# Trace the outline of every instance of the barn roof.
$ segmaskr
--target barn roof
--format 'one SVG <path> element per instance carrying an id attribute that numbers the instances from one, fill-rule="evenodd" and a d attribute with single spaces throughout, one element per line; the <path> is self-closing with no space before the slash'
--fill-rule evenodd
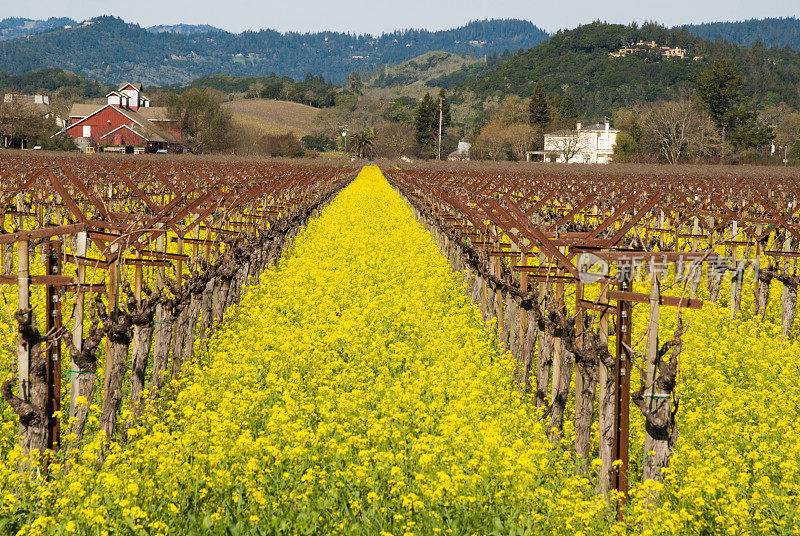
<path id="1" fill-rule="evenodd" d="M 151 121 L 153 113 L 143 114 L 137 111 L 121 108 L 119 106 L 106 104 L 107 105 L 81 105 L 88 107 L 85 109 L 78 109 L 78 111 L 88 111 L 90 106 L 95 109 L 85 116 L 79 115 L 71 115 L 71 117 L 81 117 L 81 119 L 70 125 L 62 131 L 66 131 L 80 124 L 103 109 L 109 108 L 113 109 L 127 118 L 136 123 L 136 131 L 150 141 L 158 141 L 172 143 L 181 143 L 173 135 Z M 139 110 L 153 110 L 153 108 L 143 108 Z M 80 105 L 73 105 L 73 111 L 75 111 L 75 107 Z M 166 108 L 161 109 L 166 113 Z"/>
<path id="2" fill-rule="evenodd" d="M 127 82 L 127 83 L 122 84 L 118 90 L 118 91 L 122 91 L 123 90 L 129 86 L 136 90 L 140 92 L 142 91 L 143 85 L 140 83 L 131 83 Z"/>
<path id="3" fill-rule="evenodd" d="M 152 121 L 170 121 L 169 112 L 168 108 L 164 107 L 143 107 L 135 112 L 131 110 L 123 109 L 124 112 L 138 113 L 142 117 Z M 109 105 L 107 103 L 101 104 L 87 104 L 77 103 L 72 106 L 69 117 L 74 118 L 83 118 L 93 114 Z"/>

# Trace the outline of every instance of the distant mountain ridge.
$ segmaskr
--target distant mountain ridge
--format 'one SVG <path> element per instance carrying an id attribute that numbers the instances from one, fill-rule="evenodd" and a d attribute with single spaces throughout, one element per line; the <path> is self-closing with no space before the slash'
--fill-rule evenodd
<path id="1" fill-rule="evenodd" d="M 173 25 L 157 25 L 146 28 L 150 33 L 173 33 L 187 35 L 209 32 L 223 32 L 224 30 L 216 27 L 204 24 L 200 25 L 180 24 Z"/>
<path id="2" fill-rule="evenodd" d="M 758 39 L 767 46 L 774 46 L 781 47 L 788 46 L 800 52 L 800 19 L 794 17 L 780 18 L 752 19 L 743 21 L 731 22 L 716 22 L 682 26 L 687 31 L 705 39 L 712 40 L 719 38 L 731 43 L 746 46 L 752 46 Z"/>
<path id="3" fill-rule="evenodd" d="M 7 18 L 0 21 L 0 40 L 16 39 L 38 34 L 67 26 L 75 26 L 77 22 L 69 18 L 58 18 L 54 17 L 46 20 L 38 20 L 16 17 Z"/>
<path id="4" fill-rule="evenodd" d="M 163 31 L 146 29 L 114 17 L 100 17 L 76 27 L 55 29 L 25 38 L 0 41 L 0 71 L 15 75 L 42 68 L 62 68 L 114 86 L 121 80 L 137 80 L 149 85 L 184 84 L 203 76 L 224 73 L 234 76 L 267 76 L 273 73 L 301 80 L 309 72 L 339 83 L 346 79 L 350 72 L 379 67 L 385 64 L 397 64 L 433 50 L 480 56 L 531 48 L 546 40 L 549 35 L 530 22 L 517 19 L 476 21 L 459 28 L 433 32 L 425 30 L 403 30 L 377 36 L 344 34 L 336 32 L 300 33 L 281 33 L 271 30 L 234 34 L 224 31 L 201 31 L 197 33 L 189 26 Z"/>

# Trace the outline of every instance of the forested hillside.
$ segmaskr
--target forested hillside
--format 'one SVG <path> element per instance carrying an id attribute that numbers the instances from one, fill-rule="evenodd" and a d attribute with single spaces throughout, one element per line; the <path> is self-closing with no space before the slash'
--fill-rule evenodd
<path id="1" fill-rule="evenodd" d="M 751 19 L 746 21 L 730 22 L 718 22 L 690 25 L 683 27 L 688 31 L 702 38 L 712 40 L 719 38 L 728 42 L 745 46 L 750 46 L 759 40 L 766 45 L 780 47 L 789 46 L 796 50 L 800 50 L 800 20 L 794 17 L 784 18 Z"/>
<path id="2" fill-rule="evenodd" d="M 482 76 L 467 79 L 458 89 L 473 91 L 480 99 L 512 93 L 529 98 L 538 80 L 550 96 L 570 92 L 582 113 L 588 116 L 601 117 L 619 107 L 675 97 L 692 87 L 692 79 L 714 59 L 732 59 L 744 79 L 743 93 L 751 99 L 751 107 L 765 107 L 783 102 L 796 107 L 800 104 L 797 88 L 800 81 L 800 54 L 789 49 L 767 48 L 761 43 L 746 49 L 721 41 L 707 41 L 692 34 L 687 30 L 674 30 L 655 25 L 641 27 L 595 23 L 572 30 L 559 32 L 546 42 L 532 49 L 519 52 L 507 61 Z M 684 48 L 687 52 L 687 58 L 665 58 L 659 51 L 641 52 L 623 57 L 613 57 L 608 55 L 621 47 L 641 41 L 654 41 L 659 45 Z"/>
<path id="3" fill-rule="evenodd" d="M 76 25 L 75 21 L 68 18 L 58 18 L 54 17 L 46 20 L 38 20 L 15 17 L 12 17 L 0 20 L 0 40 L 4 40 L 20 38 L 45 32 L 59 28 L 63 28 L 68 25 Z"/>
<path id="4" fill-rule="evenodd" d="M 208 88 L 230 93 L 240 93 L 249 98 L 277 99 L 295 102 L 319 108 L 333 105 L 335 96 L 338 88 L 327 82 L 320 76 L 315 77 L 308 73 L 302 81 L 296 81 L 288 77 L 280 77 L 273 75 L 266 77 L 232 77 L 224 74 L 203 77 L 193 81 L 186 87 L 202 89 Z M 178 90 L 181 88 L 170 88 Z"/>
<path id="5" fill-rule="evenodd" d="M 346 79 L 349 73 L 390 63 L 399 63 L 433 50 L 438 50 L 481 57 L 487 54 L 533 47 L 547 38 L 547 34 L 529 22 L 517 20 L 498 20 L 473 22 L 463 27 L 445 31 L 407 30 L 384 34 L 378 37 L 327 32 L 309 34 L 291 33 L 282 34 L 271 30 L 235 34 L 219 31 L 184 34 L 168 32 L 156 33 L 114 17 L 100 17 L 93 25 L 56 30 L 22 39 L 0 42 L 0 71 L 18 74 L 45 67 L 63 68 L 109 84 L 115 84 L 124 79 L 133 79 L 149 85 L 184 84 L 202 76 L 225 73 L 235 76 L 266 76 L 273 74 L 301 79 L 309 72 L 338 83 Z"/>
<path id="6" fill-rule="evenodd" d="M 101 97 L 107 94 L 109 88 L 97 82 L 71 72 L 58 69 L 41 69 L 18 75 L 9 75 L 0 71 L 0 92 L 16 92 L 25 94 L 46 93 L 50 94 L 55 93 L 77 97 L 90 98 Z"/>

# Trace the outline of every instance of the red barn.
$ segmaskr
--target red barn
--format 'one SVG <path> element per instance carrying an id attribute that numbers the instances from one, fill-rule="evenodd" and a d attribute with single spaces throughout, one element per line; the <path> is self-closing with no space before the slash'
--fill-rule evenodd
<path id="1" fill-rule="evenodd" d="M 142 85 L 126 83 L 117 90 L 107 94 L 107 104 L 74 104 L 70 113 L 69 124 L 63 131 L 80 141 L 79 145 L 87 146 L 91 145 L 104 147 L 114 150 L 122 150 L 131 147 L 137 152 L 155 152 L 162 149 L 171 152 L 183 152 L 181 123 L 170 118 L 165 107 L 150 107 L 150 100 L 142 94 Z"/>

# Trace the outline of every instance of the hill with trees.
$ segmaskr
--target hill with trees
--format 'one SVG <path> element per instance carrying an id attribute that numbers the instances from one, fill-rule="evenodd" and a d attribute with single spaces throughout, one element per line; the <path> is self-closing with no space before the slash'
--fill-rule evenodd
<path id="1" fill-rule="evenodd" d="M 66 97 L 85 98 L 93 98 L 102 97 L 107 94 L 110 89 L 102 84 L 71 72 L 60 69 L 41 69 L 17 75 L 10 75 L 0 71 L 0 92 L 10 92 L 28 94 L 43 93 L 61 95 Z"/>
<path id="2" fill-rule="evenodd" d="M 46 32 L 56 29 L 63 28 L 68 25 L 72 26 L 78 24 L 74 20 L 67 18 L 58 18 L 54 17 L 46 20 L 38 20 L 16 17 L 12 17 L 0 20 L 0 41 L 5 40 L 21 38 Z"/>
<path id="3" fill-rule="evenodd" d="M 246 98 L 253 98 L 272 99 L 295 102 L 318 108 L 332 106 L 337 92 L 339 88 L 326 81 L 322 76 L 314 76 L 309 73 L 301 80 L 296 81 L 289 77 L 279 77 L 275 74 L 265 77 L 233 77 L 225 74 L 208 76 L 197 79 L 188 84 L 187 88 L 212 89 L 231 94 L 240 94 Z M 181 88 L 162 88 L 177 90 Z"/>
<path id="4" fill-rule="evenodd" d="M 186 35 L 190 35 L 198 33 L 219 32 L 224 32 L 219 28 L 204 24 L 200 25 L 184 24 L 176 24 L 174 25 L 155 25 L 147 28 L 148 31 L 152 33 L 173 33 Z"/>
<path id="5" fill-rule="evenodd" d="M 620 107 L 675 98 L 693 88 L 692 80 L 715 59 L 732 60 L 743 78 L 743 92 L 753 107 L 763 108 L 784 102 L 794 107 L 800 106 L 800 96 L 796 90 L 800 81 L 800 54 L 788 48 L 768 48 L 761 43 L 746 48 L 720 41 L 707 41 L 685 30 L 668 29 L 651 23 L 642 27 L 595 23 L 567 31 L 561 31 L 539 46 L 516 54 L 482 76 L 470 78 L 457 87 L 462 93 L 471 92 L 481 100 L 511 94 L 530 98 L 537 82 L 541 82 L 548 95 L 556 97 L 570 92 L 583 116 L 599 118 Z M 643 41 L 656 43 L 658 47 L 651 49 L 646 45 L 641 51 L 620 57 L 610 56 L 621 48 Z M 677 47 L 686 50 L 685 58 L 663 56 L 660 46 Z"/>
<path id="6" fill-rule="evenodd" d="M 683 28 L 695 35 L 705 39 L 712 40 L 721 39 L 728 42 L 744 46 L 750 46 L 759 41 L 768 46 L 782 47 L 787 46 L 800 51 L 800 19 L 793 17 L 786 18 L 770 18 L 731 22 L 715 22 L 683 26 Z"/>
<path id="7" fill-rule="evenodd" d="M 203 76 L 225 73 L 235 76 L 268 76 L 272 74 L 301 79 L 309 72 L 337 83 L 344 81 L 351 72 L 377 68 L 387 64 L 397 64 L 433 50 L 472 55 L 477 57 L 509 50 L 528 49 L 546 40 L 549 35 L 528 21 L 512 20 L 477 21 L 455 29 L 431 32 L 426 30 L 403 30 L 377 36 L 348 34 L 333 32 L 303 33 L 281 33 L 271 30 L 251 31 L 238 34 L 215 30 L 196 33 L 153 32 L 115 17 L 99 17 L 92 24 L 53 30 L 26 38 L 0 41 L 0 71 L 16 74 L 42 68 L 63 68 L 112 85 L 131 78 L 149 85 L 184 84 Z"/>

